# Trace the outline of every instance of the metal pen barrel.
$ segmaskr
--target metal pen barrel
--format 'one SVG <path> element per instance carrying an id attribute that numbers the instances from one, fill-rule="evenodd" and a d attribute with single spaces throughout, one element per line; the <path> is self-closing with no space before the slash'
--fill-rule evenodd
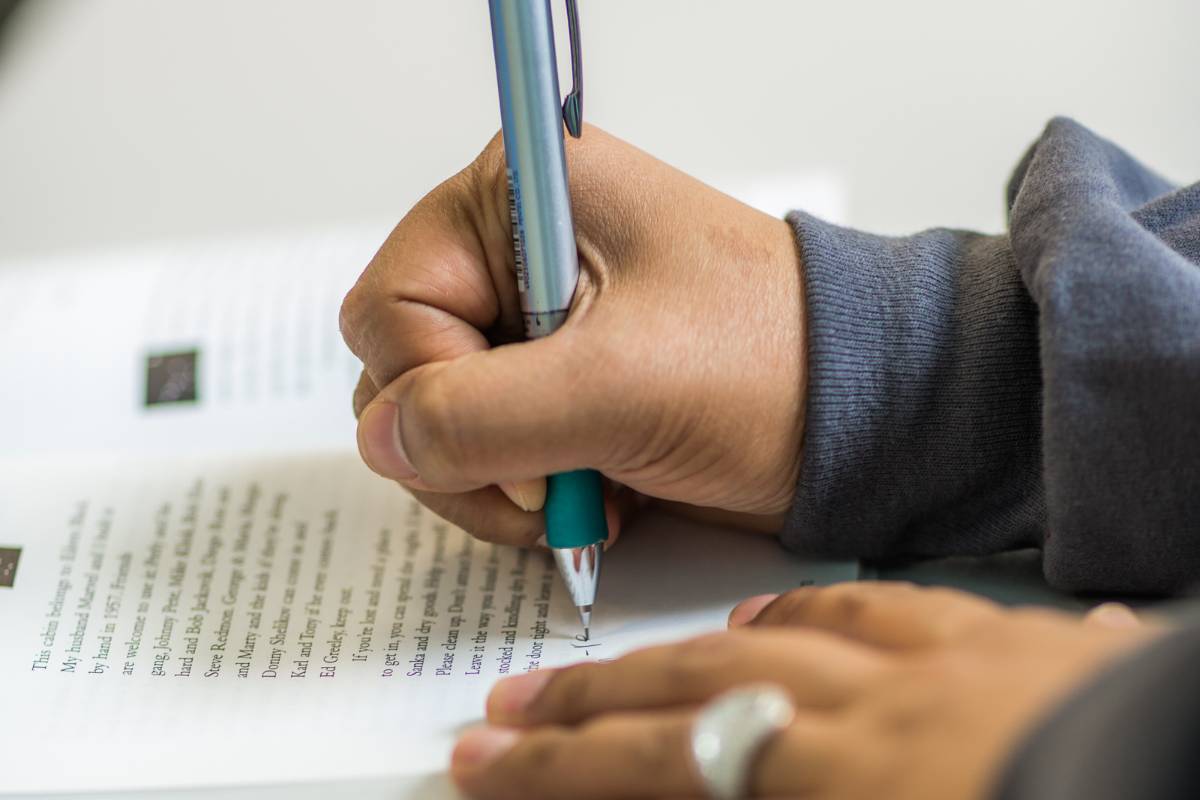
<path id="1" fill-rule="evenodd" d="M 571 37 L 573 88 L 561 110 L 550 0 L 489 0 L 509 186 L 509 209 L 512 225 L 516 272 L 526 338 L 549 336 L 566 321 L 579 273 L 567 175 L 563 130 L 564 121 L 574 137 L 582 133 L 582 79 L 577 10 L 573 0 L 566 0 Z M 582 469 L 548 476 L 545 506 L 546 538 L 588 638 L 607 530 L 602 477 L 594 470 Z"/>
<path id="2" fill-rule="evenodd" d="M 517 280 L 527 339 L 546 336 L 564 323 L 578 279 L 578 262 L 567 179 L 553 24 L 549 0 L 489 0 L 509 185 L 509 210 L 512 221 Z M 548 159 L 557 159 L 561 168 L 549 169 L 532 166 Z"/>

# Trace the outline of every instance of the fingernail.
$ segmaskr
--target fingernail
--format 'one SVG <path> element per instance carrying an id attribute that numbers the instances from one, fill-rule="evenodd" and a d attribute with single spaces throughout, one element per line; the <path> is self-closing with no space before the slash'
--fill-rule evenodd
<path id="1" fill-rule="evenodd" d="M 466 731 L 459 739 L 452 754 L 451 761 L 453 767 L 481 767 L 494 760 L 513 747 L 519 737 L 519 733 L 515 730 L 488 726 L 480 726 Z"/>
<path id="2" fill-rule="evenodd" d="M 779 596 L 778 594 L 764 594 L 747 598 L 734 607 L 730 613 L 728 620 L 728 626 L 732 628 L 745 625 L 753 621 L 763 609 Z"/>
<path id="3" fill-rule="evenodd" d="M 508 677 L 497 682 L 491 691 L 488 700 L 488 710 L 506 717 L 518 714 L 528 708 L 540 693 L 553 674 L 553 670 L 540 670 L 532 672 Z"/>
<path id="4" fill-rule="evenodd" d="M 500 483 L 498 486 L 514 504 L 523 510 L 529 512 L 539 511 L 543 508 L 546 496 L 546 482 L 544 477 L 530 480 Z"/>
<path id="5" fill-rule="evenodd" d="M 1108 628 L 1119 629 L 1137 628 L 1141 625 L 1141 621 L 1129 607 L 1121 603 L 1109 602 L 1093 608 L 1087 615 L 1087 621 L 1093 624 Z"/>
<path id="6" fill-rule="evenodd" d="M 374 402 L 367 407 L 360 418 L 358 428 L 358 442 L 360 455 L 370 468 L 381 475 L 396 480 L 409 480 L 417 476 L 405 453 L 399 436 L 399 409 L 397 405 L 387 402 Z"/>

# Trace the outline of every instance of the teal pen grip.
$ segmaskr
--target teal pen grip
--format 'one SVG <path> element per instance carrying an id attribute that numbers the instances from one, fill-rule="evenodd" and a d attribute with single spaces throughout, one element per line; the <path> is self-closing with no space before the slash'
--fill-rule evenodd
<path id="1" fill-rule="evenodd" d="M 550 475 L 547 479 L 547 494 L 544 508 L 545 512 L 547 542 L 551 548 L 568 548 L 583 547 L 608 540 L 608 530 L 605 511 L 602 480 L 600 474 L 594 470 L 585 469 Z"/>

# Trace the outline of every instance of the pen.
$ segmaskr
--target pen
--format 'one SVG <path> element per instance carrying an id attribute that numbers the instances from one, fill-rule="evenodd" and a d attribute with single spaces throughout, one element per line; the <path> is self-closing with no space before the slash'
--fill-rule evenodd
<path id="1" fill-rule="evenodd" d="M 561 109 L 550 0 L 489 0 L 493 42 L 507 171 L 516 273 L 526 339 L 550 335 L 565 322 L 577 282 L 579 269 L 567 178 L 562 124 L 578 139 L 582 131 L 582 72 L 576 0 L 567 0 L 573 86 Z M 585 639 L 590 638 L 590 625 L 607 531 L 601 476 L 593 470 L 577 470 L 548 476 L 545 515 L 547 541 L 573 601 L 579 611 Z"/>

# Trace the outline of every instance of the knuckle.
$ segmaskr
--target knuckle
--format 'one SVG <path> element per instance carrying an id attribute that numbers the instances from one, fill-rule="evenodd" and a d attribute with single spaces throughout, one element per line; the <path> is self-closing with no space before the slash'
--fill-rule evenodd
<path id="1" fill-rule="evenodd" d="M 667 666 L 663 673 L 663 681 L 677 692 L 688 696 L 705 692 L 713 681 L 737 668 L 743 657 L 748 635 L 743 631 L 730 631 L 707 635 L 693 639 L 679 645 L 678 657 L 667 662 Z"/>
<path id="2" fill-rule="evenodd" d="M 365 324 L 365 320 L 369 318 L 368 308 L 372 303 L 369 293 L 363 286 L 363 281 L 359 280 L 344 297 L 339 310 L 339 329 L 346 344 L 356 355 L 360 355 L 361 345 L 363 339 Z"/>
<path id="3" fill-rule="evenodd" d="M 751 624 L 760 625 L 801 624 L 809 617 L 819 591 L 813 587 L 803 587 L 786 592 L 781 595 L 765 607 Z"/>
<path id="4" fill-rule="evenodd" d="M 525 737 L 520 748 L 513 753 L 523 763 L 532 765 L 553 763 L 555 759 L 561 756 L 565 736 L 558 731 L 548 730 L 535 732 Z"/>
<path id="5" fill-rule="evenodd" d="M 845 626 L 852 626 L 859 621 L 868 612 L 870 605 L 870 600 L 860 592 L 849 589 L 837 591 L 832 591 L 826 596 L 827 610 L 827 616 L 832 623 Z"/>
<path id="6" fill-rule="evenodd" d="M 471 163 L 458 173 L 453 179 L 463 195 L 491 201 L 498 207 L 503 207 L 507 213 L 507 173 L 505 169 L 506 160 L 503 144 L 502 131 L 497 131 Z"/>
<path id="7" fill-rule="evenodd" d="M 910 595 L 923 590 L 907 582 L 888 583 L 846 583 L 834 585 L 820 591 L 816 597 L 814 616 L 829 625 L 851 628 L 863 622 L 873 611 L 877 611 L 899 597 Z"/>
<path id="8" fill-rule="evenodd" d="M 437 483 L 445 479 L 449 473 L 467 462 L 468 449 L 463 426 L 463 421 L 453 397 L 434 376 L 429 379 L 414 383 L 404 397 L 401 409 L 401 422 L 406 453 L 423 481 Z"/>
<path id="9" fill-rule="evenodd" d="M 490 173 L 499 171 L 504 163 L 505 155 L 503 141 L 503 129 L 498 129 L 489 140 L 480 153 L 468 169 L 472 169 L 478 172 Z"/>
<path id="10" fill-rule="evenodd" d="M 539 719 L 573 721 L 584 717 L 595 707 L 595 703 L 604 701 L 597 688 L 602 681 L 602 672 L 606 666 L 601 664 L 584 663 L 566 667 L 556 672 L 535 701 L 534 711 Z"/>
<path id="11" fill-rule="evenodd" d="M 339 330 L 348 348 L 363 362 L 368 371 L 372 370 L 382 354 L 397 344 L 384 334 L 388 328 L 390 295 L 387 288 L 382 284 L 378 264 L 380 257 L 376 256 L 356 283 L 344 297 L 340 307 L 338 320 Z M 381 375 L 375 374 L 375 379 L 380 379 Z"/>
<path id="12" fill-rule="evenodd" d="M 503 128 L 497 128 L 484 144 L 480 151 L 468 166 L 468 169 L 486 161 L 490 157 L 503 156 Z"/>
<path id="13" fill-rule="evenodd" d="M 356 418 L 360 417 L 363 410 L 378 393 L 377 389 L 365 371 L 361 375 L 353 393 L 352 400 L 353 411 Z"/>

